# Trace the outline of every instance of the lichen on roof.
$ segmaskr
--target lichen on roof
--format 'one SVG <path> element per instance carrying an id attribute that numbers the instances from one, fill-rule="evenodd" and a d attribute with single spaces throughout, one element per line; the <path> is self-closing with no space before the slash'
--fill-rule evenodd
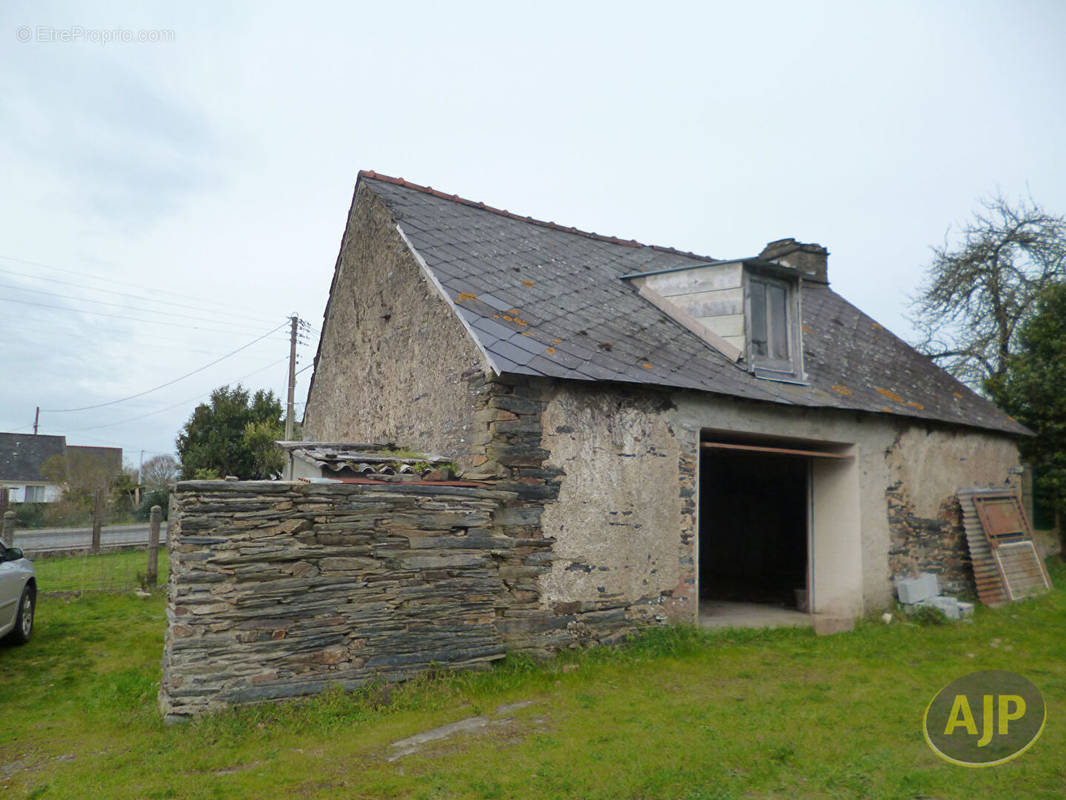
<path id="1" fill-rule="evenodd" d="M 362 172 L 359 182 L 381 199 L 496 372 L 584 381 L 608 381 L 695 390 L 784 405 L 833 408 L 938 421 L 1019 435 L 1028 431 L 823 284 L 804 282 L 802 316 L 807 385 L 794 385 L 762 380 L 718 353 L 661 310 L 642 298 L 623 275 L 717 261 L 707 256 L 591 233 L 518 215 L 395 178 Z"/>

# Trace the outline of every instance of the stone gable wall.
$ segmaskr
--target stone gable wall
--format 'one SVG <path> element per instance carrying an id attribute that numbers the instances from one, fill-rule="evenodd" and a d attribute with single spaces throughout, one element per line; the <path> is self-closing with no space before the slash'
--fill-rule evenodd
<path id="1" fill-rule="evenodd" d="M 304 440 L 391 443 L 452 459 L 462 469 L 468 468 L 475 399 L 471 394 L 465 376 L 486 369 L 484 359 L 437 288 L 427 278 L 400 233 L 391 213 L 372 191 L 361 185 L 355 197 L 337 263 L 303 421 Z"/>

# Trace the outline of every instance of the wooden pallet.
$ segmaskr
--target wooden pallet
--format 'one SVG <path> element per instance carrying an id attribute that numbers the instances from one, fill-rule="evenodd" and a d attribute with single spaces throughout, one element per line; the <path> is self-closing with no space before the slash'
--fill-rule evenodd
<path id="1" fill-rule="evenodd" d="M 986 605 L 993 607 L 1049 590 L 1052 583 L 1033 541 L 1032 530 L 1016 492 L 1004 489 L 959 491 L 958 496 L 963 512 L 963 520 L 979 599 Z"/>

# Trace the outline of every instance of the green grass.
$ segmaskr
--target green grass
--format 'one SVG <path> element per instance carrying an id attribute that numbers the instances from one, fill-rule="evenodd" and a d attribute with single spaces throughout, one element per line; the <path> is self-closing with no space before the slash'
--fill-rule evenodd
<path id="1" fill-rule="evenodd" d="M 543 666 L 516 658 L 491 671 L 428 677 L 397 688 L 375 687 L 352 695 L 335 690 L 309 700 L 242 708 L 168 728 L 155 709 L 164 621 L 164 599 L 102 594 L 41 602 L 37 637 L 28 647 L 0 647 L 0 798 L 98 798 L 683 798 L 1061 798 L 1066 781 L 1066 635 L 1066 590 L 1048 596 L 998 610 L 980 609 L 973 624 L 937 625 L 864 623 L 853 633 L 821 638 L 802 630 L 699 632 L 685 627 L 654 631 L 619 649 L 569 653 Z M 1019 758 L 998 768 L 972 770 L 943 763 L 925 745 L 920 726 L 926 703 L 948 682 L 977 668 L 1020 671 L 1040 687 L 1048 705 L 1048 723 L 1040 742 Z M 387 762 L 394 740 L 479 713 L 500 721 L 488 731 L 432 742 L 419 753 Z M 536 701 L 521 710 L 498 715 L 497 706 L 521 700 Z M 1066 569 L 1055 563 L 1054 578 L 1066 587 Z"/>
<path id="2" fill-rule="evenodd" d="M 140 586 L 147 571 L 147 553 L 143 550 L 128 551 L 91 555 L 80 553 L 75 555 L 33 559 L 39 591 L 44 593 L 59 592 L 126 591 Z M 167 578 L 168 558 L 165 546 L 160 549 L 158 556 L 158 585 L 165 585 Z"/>

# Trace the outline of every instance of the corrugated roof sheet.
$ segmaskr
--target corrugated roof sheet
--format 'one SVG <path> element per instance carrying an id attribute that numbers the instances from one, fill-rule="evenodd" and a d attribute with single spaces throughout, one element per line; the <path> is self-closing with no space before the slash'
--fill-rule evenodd
<path id="1" fill-rule="evenodd" d="M 835 408 L 948 422 L 1014 434 L 1027 434 L 1026 429 L 942 370 L 823 284 L 803 284 L 804 346 L 807 386 L 759 379 L 713 350 L 695 335 L 641 297 L 622 275 L 713 261 L 710 257 L 588 233 L 523 217 L 397 179 L 363 172 L 359 178 L 388 206 L 405 236 L 445 291 L 457 314 L 464 320 L 482 350 L 499 372 L 588 381 L 612 381 L 691 389 L 786 405 Z"/>

